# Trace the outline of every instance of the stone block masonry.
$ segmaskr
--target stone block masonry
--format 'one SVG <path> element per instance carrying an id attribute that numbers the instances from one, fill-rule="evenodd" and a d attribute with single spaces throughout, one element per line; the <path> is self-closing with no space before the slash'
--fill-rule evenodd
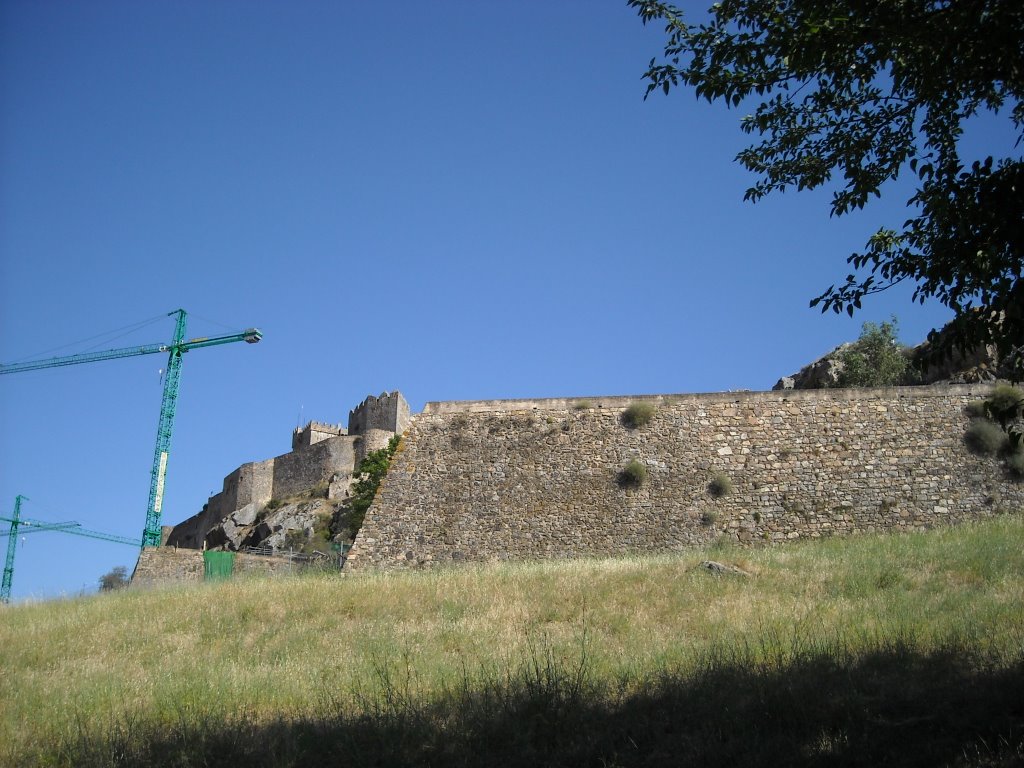
<path id="1" fill-rule="evenodd" d="M 292 451 L 309 446 L 326 439 L 346 435 L 348 431 L 339 425 L 333 425 L 312 421 L 304 427 L 295 428 L 292 438 Z"/>
<path id="2" fill-rule="evenodd" d="M 348 434 L 364 434 L 370 430 L 383 430 L 393 434 L 402 433 L 411 419 L 409 406 L 399 391 L 385 392 L 378 396 L 369 396 L 358 406 L 349 413 Z"/>
<path id="3" fill-rule="evenodd" d="M 203 582 L 205 570 L 203 552 L 199 550 L 170 547 L 148 547 L 142 550 L 130 583 L 130 588 L 137 589 L 172 584 Z M 302 567 L 284 557 L 263 556 L 241 553 L 236 553 L 234 557 L 233 575 L 281 575 L 295 572 Z"/>
<path id="4" fill-rule="evenodd" d="M 426 567 L 466 560 L 553 558 L 677 550 L 723 538 L 746 545 L 883 530 L 915 530 L 1024 509 L 1024 484 L 1013 479 L 999 460 L 974 455 L 965 448 L 966 404 L 987 394 L 986 386 L 937 386 L 884 389 L 861 389 L 447 403 L 431 403 L 412 420 L 390 470 L 354 544 L 347 567 L 355 569 Z M 650 402 L 656 410 L 649 424 L 631 430 L 622 425 L 622 412 L 634 401 Z M 639 486 L 622 482 L 621 471 L 631 459 L 643 463 L 648 477 Z M 732 491 L 717 496 L 711 483 L 719 473 L 730 480 Z"/>

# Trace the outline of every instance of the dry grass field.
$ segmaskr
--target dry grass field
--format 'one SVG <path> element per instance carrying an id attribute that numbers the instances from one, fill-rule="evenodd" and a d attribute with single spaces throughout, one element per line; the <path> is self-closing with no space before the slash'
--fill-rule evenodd
<path id="1" fill-rule="evenodd" d="M 309 766 L 401 766 L 922 765 L 1004 766 L 1024 764 L 1024 518 L 1013 515 L 978 524 L 903 536 L 862 536 L 750 551 L 727 548 L 667 556 L 474 566 L 441 571 L 352 577 L 324 574 L 133 592 L 8 607 L 0 612 L 0 762 L 10 766 Z M 694 566 L 706 558 L 737 565 L 750 575 L 715 575 Z"/>

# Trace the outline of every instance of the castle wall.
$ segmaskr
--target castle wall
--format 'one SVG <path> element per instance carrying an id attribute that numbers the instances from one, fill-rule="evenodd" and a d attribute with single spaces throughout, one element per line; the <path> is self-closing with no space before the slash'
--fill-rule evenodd
<path id="1" fill-rule="evenodd" d="M 272 497 L 282 499 L 322 484 L 328 484 L 335 473 L 351 474 L 355 458 L 354 447 L 355 437 L 339 436 L 324 440 L 278 457 L 274 460 L 272 480 Z"/>
<path id="2" fill-rule="evenodd" d="M 277 459 L 269 459 L 264 461 L 244 464 L 225 478 L 221 498 L 218 503 L 219 510 L 225 515 L 249 503 L 264 504 L 274 496 L 274 479 Z"/>
<path id="3" fill-rule="evenodd" d="M 194 549 L 179 549 L 171 547 L 146 547 L 141 552 L 129 586 L 133 589 L 146 588 L 168 583 L 200 583 L 204 577 L 204 568 L 203 551 Z"/>
<path id="4" fill-rule="evenodd" d="M 375 429 L 367 429 L 359 438 L 356 443 L 355 450 L 355 465 L 357 469 L 360 463 L 365 458 L 368 453 L 386 448 L 394 433 L 385 430 Z"/>
<path id="5" fill-rule="evenodd" d="M 348 431 L 350 435 L 364 434 L 369 430 L 382 430 L 394 433 L 404 432 L 411 418 L 409 406 L 399 391 L 383 393 L 379 396 L 369 396 L 356 408 L 349 412 Z"/>
<path id="6" fill-rule="evenodd" d="M 1024 483 L 1014 481 L 996 458 L 975 456 L 964 447 L 965 404 L 986 394 L 985 386 L 940 386 L 890 389 L 858 389 L 607 398 L 431 403 L 413 420 L 351 551 L 347 568 L 427 567 L 462 560 L 526 559 L 676 550 L 724 538 L 745 545 L 890 529 L 913 530 L 1024 509 Z M 637 400 L 651 403 L 657 409 L 650 424 L 630 430 L 620 420 L 626 407 Z M 622 484 L 619 473 L 634 458 L 645 466 L 648 479 L 637 487 Z M 729 477 L 733 489 L 717 498 L 710 487 L 717 472 Z"/>
<path id="7" fill-rule="evenodd" d="M 300 448 L 309 446 L 327 439 L 348 434 L 347 430 L 339 425 L 332 425 L 311 421 L 304 427 L 294 430 L 292 438 L 292 451 Z"/>
<path id="8" fill-rule="evenodd" d="M 202 549 L 207 532 L 231 512 L 222 512 L 220 503 L 221 493 L 215 496 L 211 497 L 204 510 L 172 527 L 165 543 L 167 547 L 181 547 L 193 549 Z"/>

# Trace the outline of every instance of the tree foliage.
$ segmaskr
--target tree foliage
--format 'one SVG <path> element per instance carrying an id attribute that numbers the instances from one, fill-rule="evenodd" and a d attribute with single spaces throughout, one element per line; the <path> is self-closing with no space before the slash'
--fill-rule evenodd
<path id="1" fill-rule="evenodd" d="M 839 387 L 875 387 L 896 386 L 903 383 L 908 367 L 908 360 L 898 340 L 897 320 L 894 316 L 891 321 L 877 324 L 869 322 L 863 324 L 861 335 L 857 340 L 841 351 L 837 358 L 844 365 L 838 379 Z"/>
<path id="2" fill-rule="evenodd" d="M 111 591 L 127 587 L 130 582 L 126 566 L 117 566 L 99 578 L 99 587 L 101 591 Z"/>
<path id="3" fill-rule="evenodd" d="M 936 299 L 956 312 L 952 330 L 934 348 L 938 354 L 993 343 L 1004 356 L 1024 340 L 1024 167 L 1021 156 L 962 158 L 964 127 L 982 111 L 1010 121 L 1014 132 L 1024 137 L 1024 4 L 1019 0 L 877 0 L 853 4 L 843 0 L 725 0 L 714 5 L 703 22 L 691 25 L 677 7 L 655 0 L 627 0 L 645 22 L 664 22 L 667 35 L 663 60 L 650 60 L 647 94 L 683 85 L 694 87 L 698 97 L 730 106 L 757 102 L 753 112 L 741 120 L 742 131 L 759 136 L 761 141 L 741 151 L 736 160 L 759 177 L 744 197 L 754 201 L 773 191 L 832 186 L 831 214 L 842 215 L 881 195 L 882 184 L 908 172 L 918 179 L 901 229 L 882 227 L 869 239 L 864 250 L 847 258 L 854 271 L 810 303 L 852 315 L 865 297 L 905 281 L 915 284 L 914 301 Z"/>

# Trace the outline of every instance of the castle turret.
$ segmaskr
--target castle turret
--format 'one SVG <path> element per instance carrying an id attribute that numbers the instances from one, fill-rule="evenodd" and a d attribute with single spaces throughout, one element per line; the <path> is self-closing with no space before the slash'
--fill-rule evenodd
<path id="1" fill-rule="evenodd" d="M 409 405 L 399 391 L 385 392 L 378 396 L 369 396 L 357 407 L 349 412 L 348 433 L 352 435 L 364 435 L 373 430 L 383 431 L 398 434 L 403 433 L 411 417 Z"/>

